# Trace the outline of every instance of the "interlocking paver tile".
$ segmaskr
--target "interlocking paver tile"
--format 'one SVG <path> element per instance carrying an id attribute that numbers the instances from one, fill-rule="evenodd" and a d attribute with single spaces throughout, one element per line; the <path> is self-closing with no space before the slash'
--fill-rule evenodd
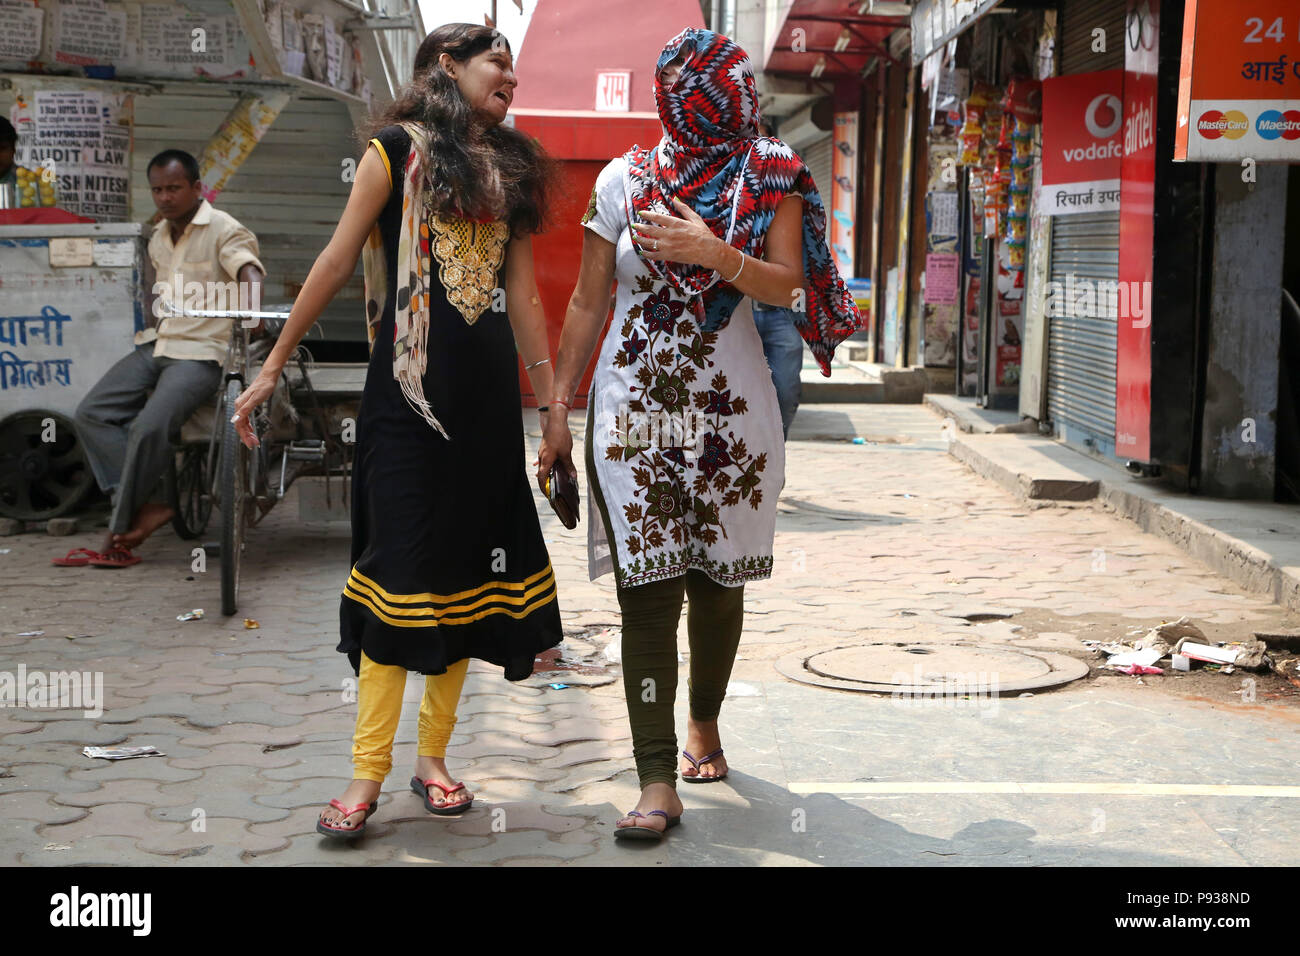
<path id="1" fill-rule="evenodd" d="M 46 842 L 71 843 L 100 836 L 140 836 L 176 832 L 178 825 L 154 821 L 146 815 L 149 808 L 142 804 L 120 803 L 112 803 L 89 807 L 85 813 L 69 823 L 43 826 L 39 832 Z"/>
<path id="2" fill-rule="evenodd" d="M 555 747 L 574 743 L 590 741 L 611 741 L 630 740 L 631 731 L 625 719 L 613 719 L 606 721 L 597 721 L 578 719 L 572 719 L 559 722 L 550 729 L 543 731 L 530 731 L 523 734 L 521 739 L 527 743 L 542 747 Z"/>
<path id="3" fill-rule="evenodd" d="M 202 858 L 205 866 L 241 862 L 244 854 L 273 852 L 288 845 L 288 839 L 263 832 L 253 832 L 249 823 L 245 820 L 208 816 L 201 820 L 185 821 L 179 830 L 159 830 L 157 834 L 140 840 L 137 846 L 144 851 L 185 859 Z M 196 831 L 192 828 L 201 823 L 203 830 Z"/>
<path id="4" fill-rule="evenodd" d="M 551 839 L 545 830 L 508 830 L 507 832 L 494 834 L 492 840 L 485 846 L 455 851 L 455 857 L 463 862 L 485 864 L 496 863 L 512 857 L 527 857 L 544 859 L 555 862 L 576 860 L 593 852 L 594 848 L 590 843 L 575 845 L 562 843 Z"/>
<path id="5" fill-rule="evenodd" d="M 167 862 L 166 858 L 140 850 L 136 845 L 136 837 L 110 836 L 85 837 L 73 843 L 44 840 L 33 846 L 22 851 L 18 858 L 22 866 L 66 867 L 77 866 L 158 866 Z"/>
<path id="6" fill-rule="evenodd" d="M 496 833 L 514 830 L 530 830 L 547 831 L 556 835 L 582 829 L 595 823 L 575 816 L 559 816 L 549 813 L 534 801 L 492 803 L 488 808 L 488 813 L 451 819 L 448 823 L 448 829 L 456 834 L 490 836 Z"/>
<path id="7" fill-rule="evenodd" d="M 52 801 L 53 793 L 40 791 L 24 791 L 5 795 L 3 799 L 3 814 L 7 817 L 37 821 L 43 824 L 62 824 L 74 822 L 86 815 L 86 810 L 78 808 L 58 805 Z"/>

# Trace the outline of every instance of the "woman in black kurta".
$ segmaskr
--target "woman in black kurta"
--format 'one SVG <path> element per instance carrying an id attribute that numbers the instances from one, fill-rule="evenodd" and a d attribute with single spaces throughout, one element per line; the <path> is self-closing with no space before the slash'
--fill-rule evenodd
<path id="1" fill-rule="evenodd" d="M 559 643 L 561 632 L 554 582 L 522 456 L 524 445 L 515 343 L 506 314 L 489 308 L 471 322 L 449 301 L 440 278 L 472 252 L 490 261 L 503 251 L 487 223 L 456 230 L 486 234 L 473 244 L 450 237 L 451 256 L 439 257 L 436 236 L 430 252 L 443 268 L 432 271 L 425 395 L 451 439 L 444 439 L 412 410 L 392 375 L 396 269 L 388 269 L 389 294 L 373 348 L 358 419 L 352 502 L 352 569 L 342 598 L 340 649 L 359 670 L 362 650 L 373 662 L 441 675 L 449 664 L 472 656 L 503 667 L 508 681 L 530 676 L 535 653 Z M 393 192 L 378 221 L 388 263 L 397 260 L 397 226 L 403 202 L 401 176 L 393 175 Z M 384 128 L 374 140 L 393 172 L 404 167 L 411 140 L 400 125 Z M 501 265 L 486 293 L 501 289 Z"/>
<path id="2" fill-rule="evenodd" d="M 346 210 L 327 249 L 319 256 L 262 371 L 237 402 L 235 421 L 246 444 L 258 443 L 248 424 L 248 413 L 271 395 L 284 363 L 334 293 L 348 281 L 364 251 L 371 356 L 357 423 L 353 478 L 351 567 L 341 598 L 339 645 L 359 675 L 353 781 L 321 814 L 318 832 L 351 839 L 362 833 L 387 775 L 408 671 L 426 674 L 415 775 L 410 783 L 432 813 L 448 815 L 466 811 L 473 799 L 448 773 L 444 760 L 469 657 L 499 665 L 510 681 L 529 676 L 534 656 L 562 640 L 555 582 L 525 470 L 517 355 L 522 355 L 536 395 L 552 393 L 549 347 L 532 265 L 531 235 L 544 221 L 546 161 L 532 140 L 502 125 L 516 86 L 509 47 L 495 29 L 451 23 L 430 33 L 416 54 L 413 80 L 384 112 L 387 123 L 367 145 Z"/>

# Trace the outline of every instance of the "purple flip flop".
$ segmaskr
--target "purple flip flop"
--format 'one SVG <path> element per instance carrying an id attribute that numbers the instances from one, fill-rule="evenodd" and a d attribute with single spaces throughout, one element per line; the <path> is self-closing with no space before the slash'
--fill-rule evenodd
<path id="1" fill-rule="evenodd" d="M 660 841 L 668 830 L 676 826 L 682 821 L 680 815 L 671 817 L 664 810 L 651 810 L 646 815 L 634 810 L 627 813 L 626 816 L 644 819 L 649 816 L 662 816 L 666 821 L 666 826 L 663 831 L 644 826 L 615 827 L 615 839 Z"/>
<path id="2" fill-rule="evenodd" d="M 689 752 L 683 750 L 682 755 L 694 766 L 696 773 L 693 777 L 682 774 L 681 778 L 684 782 L 697 784 L 718 782 L 726 778 L 729 770 L 719 775 L 706 777 L 700 774 L 700 765 L 715 759 L 725 752 L 720 748 L 715 751 L 699 759 L 694 758 Z"/>

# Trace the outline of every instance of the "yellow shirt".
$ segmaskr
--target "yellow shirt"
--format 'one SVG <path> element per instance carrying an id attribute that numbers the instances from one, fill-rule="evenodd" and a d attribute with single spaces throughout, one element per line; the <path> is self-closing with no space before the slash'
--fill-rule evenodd
<path id="1" fill-rule="evenodd" d="M 156 224 L 147 247 L 155 271 L 158 296 L 170 305 L 192 310 L 232 310 L 241 308 L 237 277 L 241 267 L 249 263 L 266 273 L 258 257 L 259 247 L 255 235 L 231 216 L 216 209 L 205 199 L 177 242 L 173 244 L 170 222 L 164 219 Z M 157 329 L 147 329 L 135 334 L 136 345 L 156 340 L 154 356 L 223 362 L 237 319 L 172 317 L 160 318 Z"/>

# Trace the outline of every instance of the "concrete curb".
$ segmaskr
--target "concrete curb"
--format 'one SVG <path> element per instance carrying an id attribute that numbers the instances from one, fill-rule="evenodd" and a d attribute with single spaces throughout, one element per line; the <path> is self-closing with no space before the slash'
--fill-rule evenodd
<path id="1" fill-rule="evenodd" d="M 1269 516 L 1281 514 L 1284 507 L 1247 502 L 1224 502 L 1187 496 L 1142 484 L 1104 464 L 1097 462 L 1059 442 L 1028 434 L 967 434 L 957 431 L 950 433 L 949 453 L 978 475 L 996 483 L 1022 500 L 1094 502 L 1101 508 L 1132 521 L 1144 531 L 1163 538 L 1251 593 L 1267 595 L 1282 607 L 1300 611 L 1300 560 L 1279 559 L 1265 548 L 1189 514 L 1185 504 L 1226 515 L 1219 520 L 1248 536 L 1253 525 L 1268 524 Z M 1284 532 L 1280 538 L 1268 539 L 1275 549 L 1295 554 L 1300 548 L 1296 534 Z M 926 402 L 928 408 L 942 416 L 950 414 L 945 408 Z"/>
<path id="2" fill-rule="evenodd" d="M 1266 551 L 1160 503 L 1103 482 L 1097 498 L 1102 507 L 1134 522 L 1144 531 L 1165 539 L 1251 592 L 1270 595 L 1276 604 L 1300 611 L 1300 569 L 1279 566 Z"/>
<path id="3" fill-rule="evenodd" d="M 1021 499 L 1080 501 L 1092 500 L 1098 497 L 1101 483 L 1098 479 L 1069 476 L 1035 477 L 1002 464 L 993 456 L 973 447 L 959 435 L 954 435 L 948 452 L 982 477 L 992 480 Z"/>

